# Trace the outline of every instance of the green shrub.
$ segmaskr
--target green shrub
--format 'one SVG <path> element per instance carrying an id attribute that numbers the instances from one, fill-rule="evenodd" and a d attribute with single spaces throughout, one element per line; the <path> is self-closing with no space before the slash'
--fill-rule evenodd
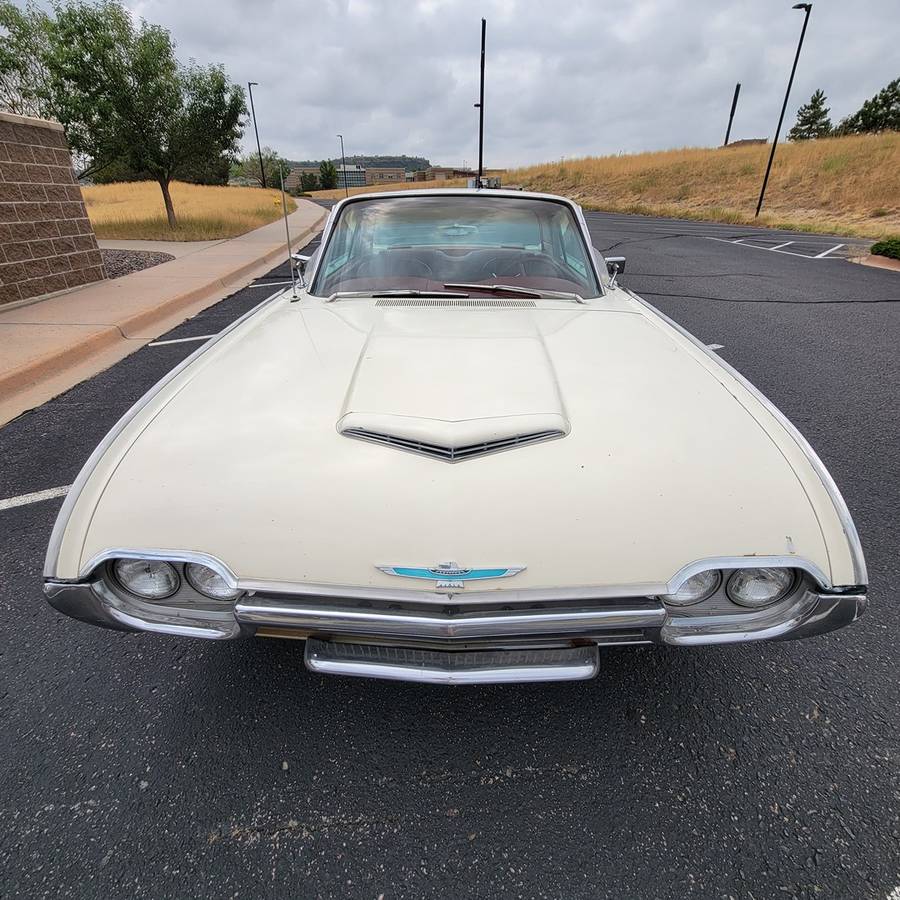
<path id="1" fill-rule="evenodd" d="M 900 260 L 900 237 L 893 237 L 880 241 L 873 245 L 870 251 L 872 255 L 880 255 L 894 259 Z"/>

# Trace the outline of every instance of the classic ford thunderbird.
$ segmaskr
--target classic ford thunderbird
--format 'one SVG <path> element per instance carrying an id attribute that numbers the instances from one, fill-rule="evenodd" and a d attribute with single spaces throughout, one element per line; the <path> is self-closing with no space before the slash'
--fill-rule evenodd
<path id="1" fill-rule="evenodd" d="M 317 672 L 446 683 L 582 679 L 597 674 L 600 646 L 644 643 L 694 645 L 807 637 L 852 623 L 865 609 L 867 574 L 857 533 L 841 495 L 815 453 L 785 417 L 737 372 L 674 322 L 619 284 L 625 262 L 594 250 L 580 207 L 564 198 L 519 192 L 446 189 L 350 197 L 333 208 L 317 253 L 296 259 L 302 289 L 275 294 L 199 349 L 136 404 L 96 449 L 66 498 L 50 541 L 45 570 L 45 595 L 55 608 L 77 619 L 116 629 L 202 638 L 275 637 L 302 640 L 307 667 Z"/>

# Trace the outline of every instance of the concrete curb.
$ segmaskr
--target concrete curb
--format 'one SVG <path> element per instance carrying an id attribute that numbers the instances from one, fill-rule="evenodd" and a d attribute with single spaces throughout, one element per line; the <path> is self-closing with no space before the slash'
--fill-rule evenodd
<path id="1" fill-rule="evenodd" d="M 43 355 L 7 372 L 0 372 L 0 427 L 22 412 L 43 402 L 123 358 L 191 316 L 199 312 L 265 273 L 287 254 L 283 245 L 270 250 L 250 262 L 245 262 L 211 279 L 208 284 L 166 298 L 155 306 L 138 311 L 114 324 L 86 326 L 84 337 L 68 344 L 65 348 L 55 348 Z M 317 220 L 291 238 L 291 247 L 304 244 L 320 229 L 328 211 L 324 210 Z"/>
<path id="2" fill-rule="evenodd" d="M 888 257 L 869 254 L 865 256 L 855 257 L 849 261 L 859 264 L 887 270 L 900 272 L 900 260 L 896 260 Z"/>

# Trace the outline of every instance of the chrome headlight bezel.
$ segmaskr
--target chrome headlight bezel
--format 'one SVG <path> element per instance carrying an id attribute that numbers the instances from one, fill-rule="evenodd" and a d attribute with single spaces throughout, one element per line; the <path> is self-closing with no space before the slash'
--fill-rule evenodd
<path id="1" fill-rule="evenodd" d="M 223 576 L 211 567 L 199 562 L 186 562 L 183 567 L 184 577 L 187 583 L 192 589 L 205 598 L 219 602 L 233 602 L 242 595 L 243 591 L 236 587 L 231 587 Z M 217 593 L 208 586 L 201 586 L 201 576 L 206 573 L 221 582 L 222 590 Z"/>
<path id="2" fill-rule="evenodd" d="M 721 587 L 723 580 L 722 570 L 717 569 L 706 569 L 691 576 L 684 581 L 674 593 L 660 595 L 660 599 L 668 606 L 679 608 L 689 607 L 703 602 L 715 594 Z M 690 592 L 691 585 L 699 589 L 694 593 Z"/>

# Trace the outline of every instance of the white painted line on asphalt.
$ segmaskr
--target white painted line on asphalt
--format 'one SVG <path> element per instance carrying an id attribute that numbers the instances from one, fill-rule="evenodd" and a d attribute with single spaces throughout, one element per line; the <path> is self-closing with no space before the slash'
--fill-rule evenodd
<path id="1" fill-rule="evenodd" d="M 205 336 L 191 337 L 151 342 L 148 346 L 154 347 L 187 342 L 202 341 L 209 340 L 216 335 L 203 335 Z"/>
<path id="2" fill-rule="evenodd" d="M 714 343 L 706 345 L 708 349 L 715 351 L 719 350 L 724 349 L 724 345 Z"/>
<path id="3" fill-rule="evenodd" d="M 8 509 L 56 498 L 65 495 L 69 490 L 72 485 L 68 485 L 48 489 L 40 491 L 0 500 L 0 510 Z"/>
<path id="4" fill-rule="evenodd" d="M 775 252 L 780 254 L 789 255 L 809 260 L 822 258 L 829 259 L 840 259 L 837 257 L 831 257 L 813 256 L 806 254 L 772 248 L 763 247 L 753 244 L 740 244 L 740 246 L 752 249 L 757 249 L 769 252 Z M 707 236 L 706 239 L 733 244 L 737 243 L 732 240 Z"/>
<path id="5" fill-rule="evenodd" d="M 839 244 L 821 253 L 813 258 L 819 259 L 824 258 L 834 251 L 839 249 L 845 245 L 843 244 Z"/>
<path id="6" fill-rule="evenodd" d="M 784 243 L 783 243 L 769 249 L 773 251 L 779 250 L 794 243 L 794 241 L 789 241 Z"/>

